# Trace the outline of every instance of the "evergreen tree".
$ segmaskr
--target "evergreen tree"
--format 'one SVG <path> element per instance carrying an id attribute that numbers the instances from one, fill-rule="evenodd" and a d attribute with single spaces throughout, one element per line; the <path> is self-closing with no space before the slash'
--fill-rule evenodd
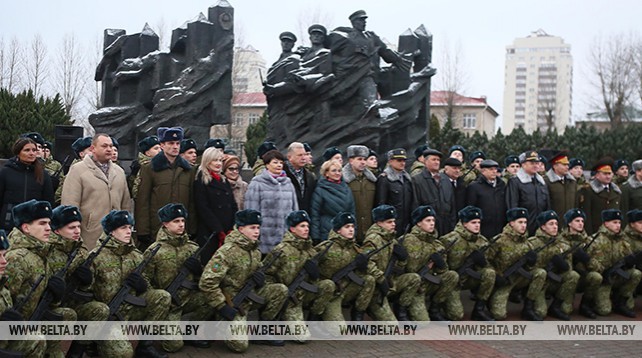
<path id="1" fill-rule="evenodd" d="M 268 115 L 266 110 L 259 120 L 255 123 L 249 125 L 246 131 L 246 135 L 245 152 L 249 166 L 252 167 L 256 161 L 257 155 L 257 150 L 260 145 L 266 140 L 267 134 L 267 127 Z"/>
<path id="2" fill-rule="evenodd" d="M 430 119 L 429 126 L 429 144 L 431 147 L 435 145 L 436 141 L 437 142 L 440 135 L 440 126 L 438 118 L 433 114 L 432 114 Z"/>

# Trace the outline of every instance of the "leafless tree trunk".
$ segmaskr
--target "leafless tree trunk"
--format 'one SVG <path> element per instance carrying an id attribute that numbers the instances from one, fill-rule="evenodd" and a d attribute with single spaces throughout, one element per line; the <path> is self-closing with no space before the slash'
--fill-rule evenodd
<path id="1" fill-rule="evenodd" d="M 83 54 L 83 49 L 77 41 L 74 34 L 68 34 L 64 36 L 58 51 L 56 75 L 56 88 L 62 98 L 65 107 L 66 113 L 75 119 L 77 107 L 81 99 L 86 83 L 86 63 Z"/>
<path id="2" fill-rule="evenodd" d="M 10 93 L 15 89 L 17 89 L 20 84 L 22 75 L 21 70 L 21 55 L 22 50 L 19 42 L 16 36 L 11 40 L 6 57 L 6 87 Z"/>
<path id="3" fill-rule="evenodd" d="M 635 36 L 631 34 L 617 34 L 604 39 L 599 37 L 594 40 L 594 45 L 589 57 L 590 65 L 594 75 L 593 84 L 600 91 L 603 108 L 611 122 L 612 129 L 620 126 L 623 121 L 627 120 L 626 107 L 631 105 L 632 98 L 639 87 L 639 79 L 636 71 L 635 54 Z"/>
<path id="4" fill-rule="evenodd" d="M 35 97 L 37 98 L 41 90 L 42 85 L 47 77 L 47 48 L 40 34 L 35 34 L 29 47 L 25 52 L 25 58 L 22 62 L 26 79 L 26 84 L 28 88 L 32 90 Z"/>
<path id="5" fill-rule="evenodd" d="M 169 49 L 171 38 L 171 32 L 168 28 L 167 20 L 162 16 L 155 24 L 153 27 L 154 32 L 158 35 L 159 39 L 159 51 L 169 51 Z"/>
<path id="6" fill-rule="evenodd" d="M 452 46 L 446 38 L 441 51 L 438 56 L 439 59 L 436 66 L 439 70 L 435 78 L 436 82 L 436 89 L 446 91 L 446 106 L 445 110 L 446 118 L 453 120 L 453 127 L 460 127 L 456 121 L 457 112 L 456 99 L 457 95 L 463 95 L 466 90 L 469 76 L 465 68 L 465 60 L 460 41 L 458 41 Z"/>

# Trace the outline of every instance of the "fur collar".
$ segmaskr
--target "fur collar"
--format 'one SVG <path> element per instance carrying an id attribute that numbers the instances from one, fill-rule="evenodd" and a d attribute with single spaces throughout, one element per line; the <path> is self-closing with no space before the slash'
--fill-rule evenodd
<path id="1" fill-rule="evenodd" d="M 343 178 L 347 184 L 348 183 L 349 183 L 355 180 L 356 180 L 357 176 L 356 175 L 351 168 L 351 167 L 349 163 L 343 167 L 342 172 Z M 374 183 L 376 183 L 377 179 L 374 174 L 369 170 L 371 169 L 366 168 L 363 173 L 366 179 Z"/>
<path id="2" fill-rule="evenodd" d="M 408 173 L 404 170 L 403 172 L 399 173 L 397 172 L 389 166 L 388 167 L 387 165 L 382 174 L 386 174 L 384 175 L 391 181 L 400 181 L 402 176 L 405 182 L 406 181 L 410 182 L 411 179 Z"/>
<path id="3" fill-rule="evenodd" d="M 636 177 L 634 173 L 633 175 L 631 175 L 627 181 L 628 185 L 633 189 L 636 189 L 642 187 L 642 182 L 640 182 Z"/>
<path id="4" fill-rule="evenodd" d="M 171 165 L 162 151 L 155 156 L 151 159 L 151 169 L 155 172 L 159 172 L 166 169 L 171 169 Z M 191 166 L 185 159 L 178 155 L 175 160 L 176 165 L 182 168 L 187 171 L 191 170 Z"/>
<path id="5" fill-rule="evenodd" d="M 554 172 L 553 169 L 549 169 L 546 173 L 546 175 L 551 183 L 555 183 L 556 182 L 561 181 L 562 177 L 561 177 Z M 575 181 L 575 178 L 571 175 L 568 173 L 563 177 L 567 180 L 570 180 Z"/>
<path id="6" fill-rule="evenodd" d="M 598 180 L 594 179 L 589 182 L 592 190 L 597 194 L 598 194 L 604 190 L 604 185 L 599 182 Z M 616 193 L 621 194 L 621 191 L 618 186 L 613 183 L 610 183 L 610 186 L 611 190 L 615 191 Z"/>
<path id="7" fill-rule="evenodd" d="M 523 184 L 530 183 L 532 182 L 532 177 L 526 173 L 525 172 L 521 167 L 517 172 L 516 176 Z M 543 180 L 542 176 L 536 173 L 535 176 L 536 179 L 540 184 L 545 185 L 544 178 Z"/>

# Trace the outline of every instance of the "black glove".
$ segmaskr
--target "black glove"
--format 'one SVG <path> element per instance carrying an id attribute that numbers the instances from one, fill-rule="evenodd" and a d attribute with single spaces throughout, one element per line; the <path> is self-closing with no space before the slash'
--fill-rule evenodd
<path id="1" fill-rule="evenodd" d="M 199 260 L 191 256 L 184 261 L 183 266 L 188 269 L 187 270 L 195 276 L 198 276 L 202 274 L 203 270 L 202 266 Z"/>
<path id="2" fill-rule="evenodd" d="M 355 259 L 356 267 L 357 270 L 362 271 L 366 271 L 367 269 L 369 259 L 367 255 L 363 254 L 358 254 Z"/>
<path id="3" fill-rule="evenodd" d="M 23 321 L 24 319 L 22 315 L 19 312 L 12 308 L 8 308 L 7 310 L 3 312 L 0 316 L 0 321 Z"/>
<path id="4" fill-rule="evenodd" d="M 583 248 L 579 247 L 574 253 L 573 256 L 573 260 L 576 262 L 586 264 L 590 261 L 590 257 Z"/>
<path id="5" fill-rule="evenodd" d="M 57 276 L 53 276 L 49 278 L 46 289 L 53 295 L 55 301 L 59 301 L 63 298 L 66 287 L 65 281 L 61 278 Z"/>
<path id="6" fill-rule="evenodd" d="M 393 254 L 399 261 L 403 261 L 407 260 L 408 256 L 408 252 L 407 252 L 406 248 L 398 244 L 395 244 L 393 248 Z"/>
<path id="7" fill-rule="evenodd" d="M 236 315 L 238 312 L 236 309 L 226 304 L 225 305 L 221 307 L 218 311 L 219 314 L 224 318 L 229 321 L 233 320 Z"/>
<path id="8" fill-rule="evenodd" d="M 536 264 L 537 260 L 537 254 L 535 251 L 531 250 L 527 252 L 526 253 L 524 256 L 526 260 L 526 264 L 530 266 L 532 266 Z"/>
<path id="9" fill-rule="evenodd" d="M 91 284 L 93 280 L 93 277 L 91 271 L 88 267 L 84 266 L 80 266 L 73 272 L 72 276 L 79 282 L 81 286 L 86 286 Z"/>
<path id="10" fill-rule="evenodd" d="M 611 277 L 613 273 L 612 269 L 610 268 L 603 271 L 602 276 L 603 277 L 602 282 L 604 284 L 610 285 L 611 283 Z"/>
<path id="11" fill-rule="evenodd" d="M 304 268 L 308 275 L 311 279 L 315 280 L 319 279 L 320 275 L 319 267 L 315 262 L 311 260 L 307 260 L 304 264 Z"/>
<path id="12" fill-rule="evenodd" d="M 136 272 L 131 272 L 128 276 L 125 281 L 129 286 L 135 290 L 137 295 L 139 295 L 143 293 L 147 290 L 147 283 L 140 273 Z"/>
<path id="13" fill-rule="evenodd" d="M 634 266 L 637 262 L 636 256 L 635 254 L 632 254 L 625 256 L 623 259 L 625 263 L 625 267 L 628 268 L 630 268 Z"/>
<path id="14" fill-rule="evenodd" d="M 446 264 L 443 258 L 440 254 L 435 252 L 436 253 L 434 253 L 430 255 L 430 259 L 433 263 L 435 268 L 436 268 L 440 270 L 446 268 Z"/>
<path id="15" fill-rule="evenodd" d="M 502 275 L 496 275 L 495 282 L 495 286 L 498 287 L 503 287 L 507 285 L 509 283 L 507 279 Z"/>
<path id="16" fill-rule="evenodd" d="M 265 284 L 265 274 L 261 271 L 255 271 L 252 275 L 251 279 L 255 282 L 256 286 L 256 287 L 260 288 L 264 286 Z"/>
<path id="17" fill-rule="evenodd" d="M 552 263 L 555 268 L 556 269 L 560 272 L 564 272 L 568 271 L 570 267 L 564 258 L 560 255 L 554 255 L 551 260 Z"/>
<path id="18" fill-rule="evenodd" d="M 483 253 L 478 250 L 475 250 L 470 253 L 470 257 L 475 266 L 480 267 L 486 267 L 488 264 L 486 259 L 485 258 Z"/>
<path id="19" fill-rule="evenodd" d="M 387 296 L 390 290 L 390 287 L 388 281 L 384 279 L 382 282 L 377 285 L 379 290 L 384 297 Z"/>

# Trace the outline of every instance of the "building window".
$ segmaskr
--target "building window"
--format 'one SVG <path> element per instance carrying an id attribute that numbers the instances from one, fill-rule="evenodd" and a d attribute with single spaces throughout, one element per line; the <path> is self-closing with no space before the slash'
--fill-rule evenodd
<path id="1" fill-rule="evenodd" d="M 243 124 L 244 113 L 239 112 L 234 115 L 233 124 L 235 126 L 242 126 Z"/>
<path id="2" fill-rule="evenodd" d="M 475 129 L 476 127 L 476 114 L 472 113 L 468 113 L 463 115 L 463 128 L 466 129 Z"/>
<path id="3" fill-rule="evenodd" d="M 249 116 L 249 124 L 255 124 L 260 119 L 260 115 L 256 113 L 250 113 Z"/>

